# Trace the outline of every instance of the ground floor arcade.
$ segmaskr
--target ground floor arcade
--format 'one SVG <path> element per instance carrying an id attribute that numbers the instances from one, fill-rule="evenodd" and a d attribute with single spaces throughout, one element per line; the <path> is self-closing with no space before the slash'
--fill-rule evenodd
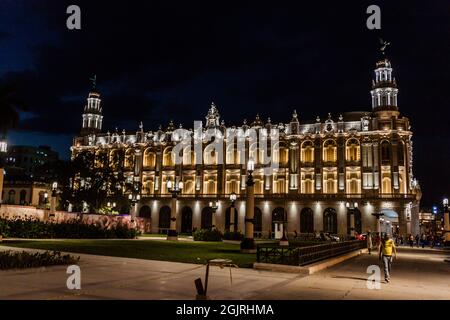
<path id="1" fill-rule="evenodd" d="M 394 200 L 385 200 L 350 202 L 331 200 L 323 201 L 310 201 L 267 199 L 255 199 L 254 215 L 255 219 L 254 226 L 255 236 L 265 238 L 279 237 L 284 226 L 289 234 L 312 233 L 316 231 L 322 231 L 340 235 L 349 235 L 352 223 L 356 232 L 363 233 L 369 231 L 376 231 L 378 222 L 373 213 L 383 213 L 381 220 L 381 231 L 390 233 L 395 232 L 405 235 L 411 233 L 416 234 L 419 230 L 418 206 L 413 202 Z M 179 198 L 177 202 L 177 232 L 182 233 L 189 233 L 197 229 L 208 229 L 214 227 L 222 231 L 230 230 L 231 214 L 231 206 L 229 201 L 218 201 L 216 210 L 210 207 L 210 199 L 187 199 Z M 137 216 L 151 218 L 152 233 L 165 233 L 170 228 L 171 206 L 170 198 L 161 198 L 159 199 L 143 199 L 137 208 Z M 235 218 L 236 230 L 243 231 L 245 218 L 245 200 L 236 200 L 235 205 Z M 354 222 L 351 221 L 353 215 Z"/>

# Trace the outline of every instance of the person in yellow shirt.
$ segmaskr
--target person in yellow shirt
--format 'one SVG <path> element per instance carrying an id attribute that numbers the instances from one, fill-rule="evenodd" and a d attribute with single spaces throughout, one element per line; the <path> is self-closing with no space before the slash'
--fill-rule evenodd
<path id="1" fill-rule="evenodd" d="M 394 253 L 394 258 L 397 259 L 397 254 L 395 244 L 395 242 L 391 239 L 390 235 L 386 233 L 382 241 L 381 242 L 379 254 L 379 260 L 383 259 L 384 270 L 385 280 L 388 284 L 390 281 L 390 277 L 391 267 L 393 256 L 392 256 Z"/>

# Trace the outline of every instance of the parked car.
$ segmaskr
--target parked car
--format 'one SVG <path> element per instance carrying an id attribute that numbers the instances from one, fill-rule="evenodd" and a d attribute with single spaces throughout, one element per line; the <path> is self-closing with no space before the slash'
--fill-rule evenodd
<path id="1" fill-rule="evenodd" d="M 328 234 L 331 239 L 331 241 L 338 242 L 340 241 L 340 238 L 338 236 L 330 234 Z"/>
<path id="2" fill-rule="evenodd" d="M 360 234 L 356 235 L 355 239 L 358 240 L 363 241 L 367 240 L 367 234 L 365 233 Z"/>

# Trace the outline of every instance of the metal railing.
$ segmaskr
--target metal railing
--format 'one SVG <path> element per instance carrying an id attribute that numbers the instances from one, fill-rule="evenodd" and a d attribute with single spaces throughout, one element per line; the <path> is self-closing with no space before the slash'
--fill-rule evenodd
<path id="1" fill-rule="evenodd" d="M 291 265 L 298 266 L 303 266 L 315 262 L 365 248 L 367 247 L 367 241 L 360 241 L 354 240 L 352 241 L 348 241 L 316 245 L 303 247 L 293 246 L 281 246 L 277 244 L 262 244 L 257 246 L 257 262 L 265 263 Z"/>

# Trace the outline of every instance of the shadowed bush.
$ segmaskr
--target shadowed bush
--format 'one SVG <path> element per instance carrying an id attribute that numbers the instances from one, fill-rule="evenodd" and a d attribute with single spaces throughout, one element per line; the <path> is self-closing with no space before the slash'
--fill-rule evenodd
<path id="1" fill-rule="evenodd" d="M 226 240 L 231 240 L 242 241 L 244 239 L 244 235 L 239 231 L 231 232 L 233 231 L 226 231 L 223 236 L 223 239 Z"/>
<path id="2" fill-rule="evenodd" d="M 120 223 L 106 227 L 98 223 L 92 224 L 87 224 L 75 219 L 60 223 L 52 222 L 44 222 L 34 219 L 17 219 L 9 220 L 0 218 L 0 234 L 6 237 L 37 239 L 49 238 L 86 239 L 108 239 L 112 238 L 131 239 L 136 238 L 139 232 L 125 224 Z"/>
<path id="3" fill-rule="evenodd" d="M 25 252 L 5 251 L 0 253 L 0 270 L 11 269 L 32 268 L 46 266 L 75 264 L 79 261 L 79 257 L 76 258 L 68 254 L 63 256 L 60 252 L 54 251 L 53 252 L 47 251 L 43 253 L 33 253 Z"/>
<path id="4" fill-rule="evenodd" d="M 217 230 L 213 230 L 201 229 L 193 232 L 193 237 L 194 241 L 222 241 L 223 236 L 221 232 Z"/>

